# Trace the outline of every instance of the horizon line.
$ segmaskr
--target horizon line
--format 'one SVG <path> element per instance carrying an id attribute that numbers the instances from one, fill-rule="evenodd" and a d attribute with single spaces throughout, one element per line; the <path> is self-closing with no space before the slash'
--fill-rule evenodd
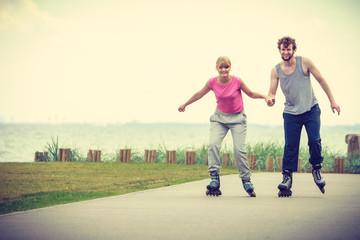
<path id="1" fill-rule="evenodd" d="M 112 122 L 104 123 L 98 122 L 100 123 L 92 122 L 56 122 L 58 123 L 50 122 L 15 122 L 17 121 L 11 122 L 6 122 L 0 121 L 1 126 L 2 125 L 10 124 L 19 125 L 73 125 L 78 125 L 101 126 L 134 126 L 139 125 L 137 126 L 146 125 L 189 125 L 187 126 L 196 125 L 201 125 L 205 126 L 206 124 L 207 126 L 211 123 L 198 123 L 178 122 L 149 122 L 151 123 L 134 121 L 128 122 Z M 354 124 L 349 124 L 327 125 L 322 125 L 322 127 L 352 127 L 359 128 L 360 131 L 360 123 L 356 123 Z M 283 127 L 283 125 L 281 124 L 275 124 L 277 125 L 269 124 L 263 124 L 250 123 L 246 124 L 249 126 L 268 127 Z"/>

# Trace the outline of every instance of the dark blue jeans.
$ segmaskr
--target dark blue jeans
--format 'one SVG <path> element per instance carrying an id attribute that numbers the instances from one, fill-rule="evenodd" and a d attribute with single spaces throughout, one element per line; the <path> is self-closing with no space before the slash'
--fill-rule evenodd
<path id="1" fill-rule="evenodd" d="M 285 145 L 283 159 L 283 170 L 289 170 L 293 172 L 297 171 L 298 160 L 299 154 L 299 147 L 302 128 L 304 125 L 308 136 L 308 142 L 310 157 L 309 161 L 312 165 L 319 164 L 323 162 L 323 158 L 321 154 L 322 148 L 321 144 L 320 131 L 320 117 L 321 111 L 317 103 L 312 107 L 310 111 L 304 113 L 299 115 L 294 115 L 286 113 L 283 113 L 284 122 L 285 140 Z"/>

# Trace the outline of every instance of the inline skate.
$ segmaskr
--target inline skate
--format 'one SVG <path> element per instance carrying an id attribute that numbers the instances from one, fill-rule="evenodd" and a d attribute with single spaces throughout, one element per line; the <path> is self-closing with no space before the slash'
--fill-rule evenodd
<path id="1" fill-rule="evenodd" d="M 279 191 L 278 196 L 281 197 L 288 197 L 292 196 L 292 190 L 291 192 L 292 182 L 292 172 L 288 170 L 284 170 L 283 173 L 283 182 L 278 185 Z"/>
<path id="2" fill-rule="evenodd" d="M 313 165 L 312 173 L 314 180 L 314 181 L 320 190 L 323 194 L 325 193 L 325 189 L 324 186 L 326 185 L 325 181 L 321 175 L 321 164 L 315 164 L 317 165 Z"/>
<path id="3" fill-rule="evenodd" d="M 256 193 L 254 192 L 254 188 L 252 183 L 251 183 L 250 179 L 248 180 L 242 180 L 243 186 L 246 192 L 248 193 L 250 197 L 256 197 Z"/>
<path id="4" fill-rule="evenodd" d="M 206 195 L 214 196 L 218 196 L 222 194 L 220 190 L 220 182 L 219 173 L 217 172 L 211 172 L 210 175 L 211 181 L 209 185 L 207 185 Z"/>

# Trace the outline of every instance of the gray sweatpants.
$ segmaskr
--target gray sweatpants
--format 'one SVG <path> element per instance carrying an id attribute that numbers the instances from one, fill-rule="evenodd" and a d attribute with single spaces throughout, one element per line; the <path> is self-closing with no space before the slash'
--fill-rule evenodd
<path id="1" fill-rule="evenodd" d="M 220 150 L 222 142 L 226 135 L 229 129 L 231 131 L 233 140 L 234 150 L 234 158 L 237 167 L 239 171 L 239 177 L 243 180 L 250 180 L 251 174 L 247 157 L 246 148 L 247 119 L 245 111 L 238 113 L 230 114 L 224 113 L 216 109 L 215 113 L 210 117 L 211 126 L 210 127 L 210 136 L 208 150 L 208 165 L 209 163 L 208 171 L 211 172 L 215 171 L 219 172 L 221 167 L 220 158 Z"/>

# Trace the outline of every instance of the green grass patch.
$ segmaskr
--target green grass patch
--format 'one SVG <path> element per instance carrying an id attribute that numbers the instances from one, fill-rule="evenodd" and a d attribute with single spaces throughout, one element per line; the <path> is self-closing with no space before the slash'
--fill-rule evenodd
<path id="1" fill-rule="evenodd" d="M 26 210 L 93 199 L 117 195 L 178 184 L 210 178 L 205 165 L 188 166 L 180 164 L 175 165 L 135 163 L 128 164 L 115 162 L 102 162 L 98 163 L 84 162 L 49 162 L 37 163 L 0 163 L 0 214 Z M 237 173 L 237 169 L 232 167 L 223 167 L 221 173 L 223 175 Z"/>

